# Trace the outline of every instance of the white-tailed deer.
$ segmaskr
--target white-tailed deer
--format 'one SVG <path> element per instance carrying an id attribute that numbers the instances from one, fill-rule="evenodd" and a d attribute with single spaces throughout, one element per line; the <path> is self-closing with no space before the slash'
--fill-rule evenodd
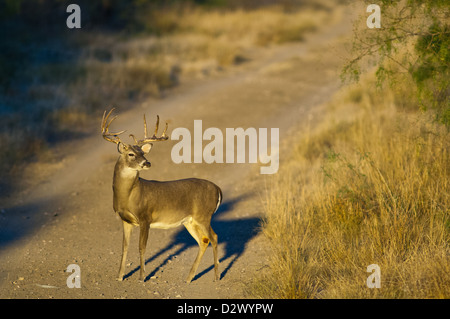
<path id="1" fill-rule="evenodd" d="M 219 239 L 210 224 L 212 215 L 218 208 L 222 200 L 222 193 L 220 188 L 210 181 L 193 178 L 163 182 L 143 179 L 139 177 L 139 171 L 151 168 L 151 164 L 145 157 L 152 147 L 151 142 L 167 140 L 166 132 L 168 124 L 160 137 L 156 136 L 159 124 L 159 117 L 158 115 L 154 135 L 147 138 L 147 126 L 144 114 L 144 140 L 138 140 L 131 134 L 134 140 L 134 145 L 123 143 L 118 136 L 125 131 L 114 133 L 109 132 L 109 127 L 117 116 L 108 121 L 113 109 L 107 115 L 104 111 L 101 127 L 103 139 L 116 144 L 120 155 L 115 165 L 113 180 L 113 208 L 123 221 L 123 247 L 118 279 L 123 280 L 130 237 L 133 226 L 140 226 L 139 246 L 140 260 L 140 280 L 144 280 L 145 266 L 144 255 L 148 237 L 149 228 L 156 228 L 169 229 L 183 224 L 199 245 L 199 251 L 186 281 L 191 282 L 195 275 L 199 264 L 205 251 L 211 242 L 214 258 L 215 280 L 219 279 L 217 247 Z"/>

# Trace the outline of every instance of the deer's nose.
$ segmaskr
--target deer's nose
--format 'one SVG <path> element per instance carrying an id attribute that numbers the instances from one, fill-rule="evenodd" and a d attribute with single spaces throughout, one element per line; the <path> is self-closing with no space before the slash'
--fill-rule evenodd
<path id="1" fill-rule="evenodd" d="M 145 161 L 142 166 L 144 168 L 150 168 L 151 167 L 151 163 L 149 161 Z"/>

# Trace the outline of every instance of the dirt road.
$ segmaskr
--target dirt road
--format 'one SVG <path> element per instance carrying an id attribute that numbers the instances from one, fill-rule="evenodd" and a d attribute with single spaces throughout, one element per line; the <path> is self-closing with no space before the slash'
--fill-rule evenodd
<path id="1" fill-rule="evenodd" d="M 151 229 L 146 256 L 146 281 L 138 282 L 139 264 L 137 230 L 133 232 L 125 281 L 116 281 L 121 252 L 122 238 L 121 222 L 112 209 L 112 174 L 117 155 L 115 145 L 104 141 L 99 133 L 80 141 L 75 141 L 57 150 L 64 158 L 57 164 L 34 163 L 25 173 L 29 177 L 20 191 L 2 199 L 0 215 L 1 234 L 0 251 L 0 298 L 244 298 L 250 296 L 246 288 L 253 277 L 267 265 L 268 244 L 259 230 L 259 222 L 263 211 L 262 200 L 266 183 L 270 181 L 271 175 L 261 175 L 258 164 L 174 164 L 170 158 L 171 149 L 178 141 L 156 143 L 148 157 L 153 167 L 140 175 L 145 179 L 168 180 L 192 177 L 210 179 L 222 188 L 224 196 L 222 205 L 213 217 L 212 226 L 219 237 L 220 281 L 213 282 L 213 262 L 212 249 L 208 248 L 193 282 L 187 285 L 184 281 L 197 253 L 198 246 L 183 227 L 170 230 Z M 317 124 L 323 110 L 321 106 L 339 89 L 339 71 L 344 53 L 344 38 L 351 33 L 351 21 L 344 11 L 340 20 L 309 35 L 304 42 L 257 50 L 248 53 L 249 61 L 218 76 L 182 85 L 162 100 L 148 101 L 127 112 L 116 111 L 119 116 L 111 130 L 125 129 L 138 135 L 143 135 L 142 115 L 145 111 L 148 121 L 158 113 L 162 121 L 169 120 L 169 133 L 176 127 L 186 127 L 193 133 L 194 119 L 202 119 L 203 128 L 216 127 L 225 132 L 225 128 L 280 128 L 280 167 L 289 149 L 288 138 L 298 127 Z M 79 265 L 81 272 L 81 289 L 69 289 L 65 283 L 69 275 L 65 269 L 71 264 Z"/>

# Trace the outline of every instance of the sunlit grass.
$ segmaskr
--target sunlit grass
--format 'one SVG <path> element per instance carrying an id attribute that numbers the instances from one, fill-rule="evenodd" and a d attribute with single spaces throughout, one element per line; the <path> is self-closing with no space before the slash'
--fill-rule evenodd
<path id="1" fill-rule="evenodd" d="M 256 296 L 276 298 L 450 298 L 450 251 L 449 246 L 450 224 L 450 156 L 450 136 L 446 129 L 419 112 L 403 111 L 394 103 L 398 97 L 389 89 L 377 90 L 372 76 L 358 86 L 350 89 L 345 95 L 335 99 L 329 106 L 330 114 L 326 121 L 314 131 L 303 133 L 288 163 L 283 167 L 267 193 L 263 231 L 273 244 L 269 271 L 256 281 L 253 291 Z M 381 270 L 381 289 L 370 289 L 366 286 L 367 268 L 371 264 L 378 264 Z M 403 85 L 407 92 L 407 83 Z"/>

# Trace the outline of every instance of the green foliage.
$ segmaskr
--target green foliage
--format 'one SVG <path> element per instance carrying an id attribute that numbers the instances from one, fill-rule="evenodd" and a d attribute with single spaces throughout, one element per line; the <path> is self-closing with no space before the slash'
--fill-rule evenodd
<path id="1" fill-rule="evenodd" d="M 399 1 L 383 0 L 381 7 L 381 29 L 369 29 L 361 22 L 361 29 L 355 31 L 355 38 L 353 50 L 355 57 L 343 68 L 342 77 L 358 81 L 361 67 L 367 59 L 372 58 L 377 68 L 378 85 L 382 85 L 388 80 L 392 86 L 398 85 L 409 78 L 415 86 L 410 89 L 417 95 L 418 106 L 423 110 L 433 110 L 436 114 L 436 120 L 450 128 L 450 102 L 449 98 L 450 86 L 450 54 L 449 50 L 450 46 L 450 5 L 448 1 L 442 0 L 417 0 Z"/>

